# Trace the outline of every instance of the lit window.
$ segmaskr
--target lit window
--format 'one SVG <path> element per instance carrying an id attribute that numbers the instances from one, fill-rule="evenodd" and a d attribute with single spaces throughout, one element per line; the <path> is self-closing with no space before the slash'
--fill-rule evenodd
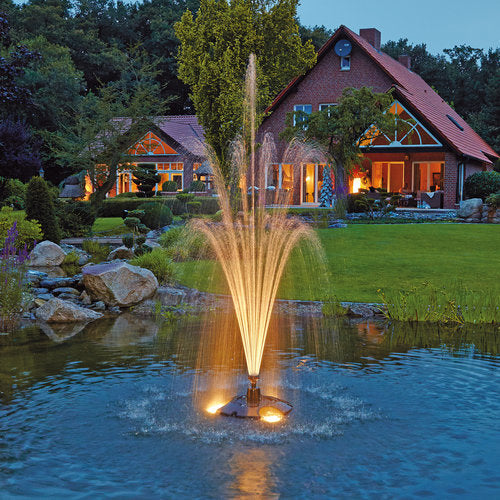
<path id="1" fill-rule="evenodd" d="M 343 72 L 344 71 L 350 70 L 350 56 L 340 57 L 340 68 Z"/>
<path id="2" fill-rule="evenodd" d="M 312 113 L 312 105 L 306 104 L 304 105 L 295 105 L 294 108 L 294 120 L 293 122 L 294 126 L 298 123 L 305 121 L 305 117 L 304 116 L 296 115 L 296 113 L 303 113 L 308 114 L 308 115 Z"/>

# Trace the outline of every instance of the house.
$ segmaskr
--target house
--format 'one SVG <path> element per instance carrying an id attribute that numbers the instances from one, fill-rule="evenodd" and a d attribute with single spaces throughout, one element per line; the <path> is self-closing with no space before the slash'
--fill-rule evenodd
<path id="1" fill-rule="evenodd" d="M 441 208 L 455 208 L 464 197 L 463 187 L 465 178 L 477 171 L 491 169 L 498 155 L 423 79 L 411 70 L 411 62 L 409 56 L 400 56 L 399 62 L 381 51 L 381 32 L 373 28 L 361 29 L 359 35 L 342 25 L 318 52 L 317 63 L 307 72 L 291 81 L 267 109 L 268 114 L 261 126 L 260 133 L 271 132 L 276 139 L 284 128 L 287 113 L 298 111 L 309 113 L 334 106 L 346 87 L 369 87 L 376 92 L 386 92 L 393 88 L 394 101 L 390 109 L 405 126 L 400 128 L 394 137 L 380 136 L 372 140 L 364 155 L 369 161 L 362 161 L 349 180 L 349 193 L 356 193 L 361 188 L 382 188 L 392 192 L 413 192 L 428 198 L 439 197 Z M 267 184 L 289 192 L 293 205 L 318 205 L 322 179 L 323 165 L 303 163 L 299 164 L 273 164 L 271 173 L 267 175 Z M 283 152 L 285 145 L 281 141 L 277 150 Z"/>
<path id="2" fill-rule="evenodd" d="M 135 168 L 148 164 L 154 166 L 161 179 L 154 191 L 161 191 L 163 183 L 167 181 L 175 181 L 178 191 L 189 188 L 198 167 L 200 167 L 205 158 L 203 129 L 198 123 L 196 116 L 192 115 L 171 115 L 152 118 L 153 125 L 147 130 L 143 130 L 139 136 L 131 143 L 126 153 L 128 161 L 120 166 L 118 170 L 115 185 L 108 194 L 110 198 L 122 193 L 139 191 L 133 180 Z M 85 184 L 88 197 L 92 191 L 92 186 L 88 175 Z M 124 132 L 129 128 L 126 118 L 116 118 L 122 122 Z"/>

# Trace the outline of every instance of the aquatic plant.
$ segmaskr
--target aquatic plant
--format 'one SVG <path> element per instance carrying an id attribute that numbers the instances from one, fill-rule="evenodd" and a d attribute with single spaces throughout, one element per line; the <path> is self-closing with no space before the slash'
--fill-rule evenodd
<path id="1" fill-rule="evenodd" d="M 7 235 L 4 241 L 3 247 L 0 253 L 0 330 L 5 331 L 13 329 L 17 324 L 23 309 L 23 307 L 29 297 L 27 287 L 24 282 L 24 276 L 26 268 L 26 262 L 29 258 L 27 244 L 21 249 L 16 248 L 16 241 L 18 237 L 17 222 L 14 222 Z"/>

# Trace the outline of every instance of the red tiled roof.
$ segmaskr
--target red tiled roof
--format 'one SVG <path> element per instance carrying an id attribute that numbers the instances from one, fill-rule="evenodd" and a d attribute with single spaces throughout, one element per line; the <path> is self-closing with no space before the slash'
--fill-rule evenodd
<path id="1" fill-rule="evenodd" d="M 333 45 L 335 40 L 341 35 L 348 37 L 366 52 L 386 73 L 392 79 L 394 87 L 405 99 L 443 138 L 454 149 L 462 154 L 485 162 L 492 163 L 492 159 L 498 158 L 498 154 L 416 73 L 413 72 L 391 57 L 383 52 L 376 50 L 369 42 L 346 27 L 342 25 L 324 45 L 318 52 L 318 62 Z M 266 111 L 272 111 L 294 86 L 307 76 L 307 73 L 294 79 L 275 99 Z M 454 119 L 463 129 L 462 131 L 447 115 Z"/>

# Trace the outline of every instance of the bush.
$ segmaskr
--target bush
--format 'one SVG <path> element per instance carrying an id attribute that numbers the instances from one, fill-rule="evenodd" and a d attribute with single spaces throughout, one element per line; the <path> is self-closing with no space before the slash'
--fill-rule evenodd
<path id="1" fill-rule="evenodd" d="M 491 207 L 498 208 L 500 207 L 500 191 L 496 193 L 490 194 L 485 200 L 487 204 Z"/>
<path id="2" fill-rule="evenodd" d="M 191 201 L 187 203 L 186 206 L 188 213 L 193 214 L 200 214 L 201 212 L 201 206 L 202 206 L 201 202 L 197 201 Z"/>
<path id="3" fill-rule="evenodd" d="M 42 240 L 42 233 L 40 224 L 36 221 L 27 221 L 25 213 L 19 212 L 14 214 L 11 207 L 3 207 L 0 211 L 0 242 L 3 242 L 8 235 L 9 229 L 13 226 L 14 222 L 17 222 L 16 228 L 17 232 L 16 241 L 17 248 L 22 248 L 26 245 L 30 249 L 34 247 L 34 243 Z"/>
<path id="4" fill-rule="evenodd" d="M 6 206 L 9 206 L 16 210 L 23 210 L 25 207 L 25 201 L 24 199 L 14 195 L 12 195 L 3 200 L 2 204 Z"/>
<path id="5" fill-rule="evenodd" d="M 176 270 L 171 258 L 169 258 L 168 252 L 161 248 L 154 248 L 151 252 L 145 253 L 131 260 L 130 263 L 133 265 L 148 269 L 156 276 L 160 284 L 166 284 L 175 282 L 176 278 Z"/>
<path id="6" fill-rule="evenodd" d="M 163 203 L 146 203 L 138 207 L 139 209 L 144 211 L 144 215 L 140 217 L 143 224 L 147 226 L 152 229 L 158 229 L 164 226 L 170 225 L 173 220 L 173 215 L 171 209 Z"/>
<path id="7" fill-rule="evenodd" d="M 137 198 L 137 193 L 135 192 L 123 192 L 125 193 L 121 193 L 115 196 L 115 198 Z"/>
<path id="8" fill-rule="evenodd" d="M 80 257 L 79 256 L 75 251 L 70 251 L 72 252 L 67 253 L 62 264 L 63 266 L 68 265 L 78 265 Z"/>
<path id="9" fill-rule="evenodd" d="M 201 233 L 196 232 L 185 226 L 170 229 L 161 235 L 159 239 L 160 245 L 166 249 L 171 258 L 175 261 L 183 261 L 199 259 L 210 259 L 215 256 L 205 237 Z"/>
<path id="10" fill-rule="evenodd" d="M 470 198 L 480 198 L 484 201 L 490 194 L 500 191 L 500 173 L 493 171 L 484 171 L 480 172 L 477 172 L 466 178 L 464 185 L 466 195 Z"/>
<path id="11" fill-rule="evenodd" d="M 137 231 L 141 222 L 139 218 L 135 217 L 126 217 L 124 220 L 124 224 L 130 229 L 134 231 Z"/>
<path id="12" fill-rule="evenodd" d="M 167 181 L 162 184 L 162 191 L 169 192 L 175 192 L 178 190 L 178 186 L 177 182 L 173 181 Z"/>
<path id="13" fill-rule="evenodd" d="M 356 193 L 354 194 L 349 194 L 347 197 L 347 212 L 350 213 L 361 213 L 365 211 L 364 207 L 358 202 L 362 202 L 366 197 L 367 196 L 363 193 Z"/>
<path id="14" fill-rule="evenodd" d="M 105 244 L 101 244 L 94 240 L 87 239 L 82 242 L 82 249 L 87 253 L 91 255 L 91 262 L 96 263 L 106 260 L 111 250 L 109 245 Z"/>
<path id="15" fill-rule="evenodd" d="M 61 238 L 61 233 L 56 215 L 52 196 L 48 185 L 45 180 L 40 177 L 33 177 L 30 181 L 27 188 L 26 203 L 26 212 L 27 218 L 39 221 L 40 223 L 44 238 L 55 243 L 59 243 Z"/>
<path id="16" fill-rule="evenodd" d="M 141 245 L 143 245 L 146 241 L 146 237 L 143 235 L 138 235 L 136 239 L 136 244 L 140 246 Z"/>
<path id="17" fill-rule="evenodd" d="M 191 183 L 188 190 L 191 192 L 204 192 L 206 188 L 206 186 L 204 182 L 199 180 L 191 182 Z"/>
<path id="18" fill-rule="evenodd" d="M 63 237 L 79 237 L 86 236 L 91 230 L 96 218 L 94 208 L 87 202 L 69 201 L 57 200 L 55 204 L 55 209 L 61 231 Z"/>
<path id="19" fill-rule="evenodd" d="M 191 201 L 194 201 L 195 197 L 195 195 L 191 193 L 180 193 L 176 195 L 176 197 L 180 202 L 185 204 Z"/>
<path id="20" fill-rule="evenodd" d="M 126 234 L 122 236 L 122 241 L 123 245 L 127 248 L 132 249 L 134 245 L 134 238 L 133 234 Z"/>

